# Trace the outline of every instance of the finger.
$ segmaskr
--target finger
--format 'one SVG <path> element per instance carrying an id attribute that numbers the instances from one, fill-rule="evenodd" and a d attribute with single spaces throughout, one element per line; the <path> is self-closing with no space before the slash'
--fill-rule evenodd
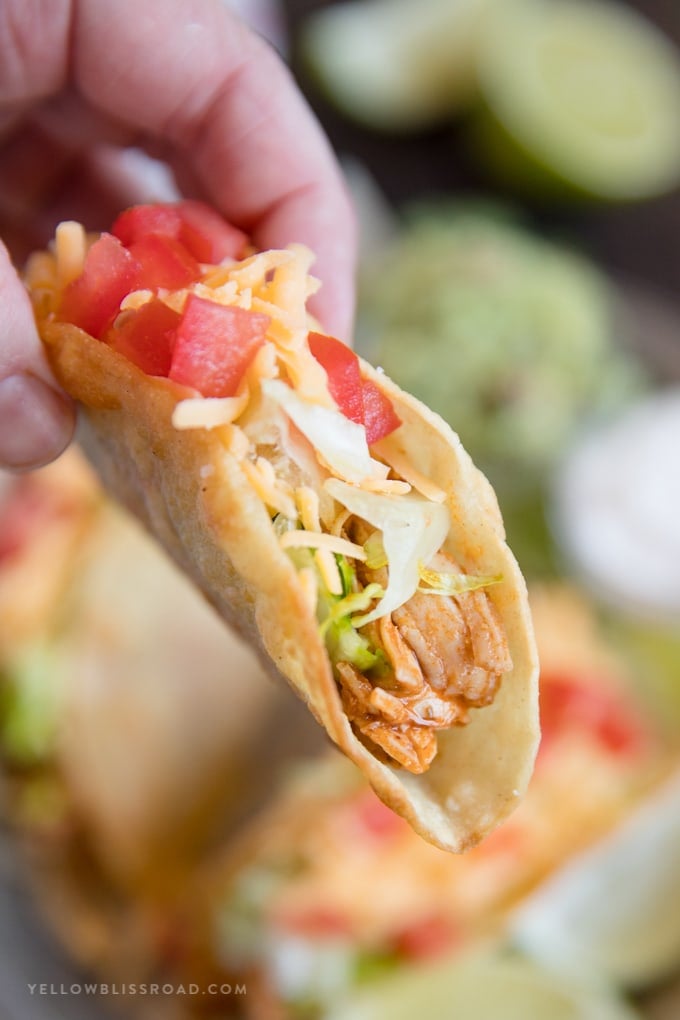
<path id="1" fill-rule="evenodd" d="M 24 222 L 48 202 L 59 189 L 69 172 L 74 160 L 73 154 L 68 152 L 57 142 L 29 123 L 24 123 L 4 139 L 2 145 L 2 158 L 0 162 L 0 214 L 4 220 L 18 225 Z"/>
<path id="2" fill-rule="evenodd" d="M 96 231 L 107 230 L 121 209 L 137 203 L 176 201 L 180 196 L 168 168 L 137 150 L 117 150 L 105 146 L 96 148 L 75 164 L 57 192 L 43 207 L 36 209 L 31 217 L 25 221 L 26 239 L 32 245 L 27 249 L 24 244 L 19 255 L 9 248 L 20 262 L 36 247 L 42 246 L 53 236 L 56 225 L 64 219 L 74 219 L 84 224 L 88 230 Z"/>
<path id="3" fill-rule="evenodd" d="M 0 466 L 16 470 L 32 469 L 55 458 L 69 442 L 74 428 L 74 413 L 70 401 L 58 391 L 41 347 L 28 297 L 11 264 L 5 248 L 0 245 L 0 306 L 4 310 L 0 322 Z"/>
<path id="4" fill-rule="evenodd" d="M 352 336 L 355 297 L 354 276 L 355 268 L 354 215 L 348 203 L 346 229 L 338 233 L 336 225 L 338 213 L 336 209 L 329 209 L 323 199 L 311 189 L 291 196 L 265 218 L 255 238 L 261 248 L 275 248 L 283 245 L 292 238 L 307 244 L 317 255 L 312 271 L 323 283 L 321 290 L 310 301 L 310 310 L 328 332 L 350 343 Z M 350 235 L 349 244 L 347 238 L 348 231 Z"/>
<path id="5" fill-rule="evenodd" d="M 273 50 L 251 33 L 220 4 L 202 0 L 176 0 L 168 18 L 166 0 L 147 0 L 142 8 L 131 0 L 102 4 L 96 0 L 84 0 L 78 6 L 78 19 L 74 29 L 74 78 L 88 101 L 101 111 L 143 131 L 169 140 L 189 160 L 208 196 L 232 220 L 252 232 L 259 245 L 280 246 L 293 241 L 306 243 L 318 254 L 317 271 L 324 285 L 315 308 L 327 327 L 347 336 L 353 308 L 353 273 L 356 244 L 354 216 L 331 148 L 288 72 Z"/>
<path id="6" fill-rule="evenodd" d="M 32 2 L 6 0 L 0 9 L 0 93 L 5 89 L 13 104 L 63 90 L 68 79 L 98 116 L 86 129 L 91 136 L 104 126 L 121 125 L 133 135 L 169 141 L 191 165 L 206 194 L 230 219 L 252 232 L 259 245 L 281 246 L 295 240 L 309 245 L 318 255 L 317 273 L 325 284 L 313 307 L 327 328 L 347 337 L 353 306 L 353 273 L 356 245 L 354 218 L 334 156 L 320 128 L 279 57 L 216 0 L 175 0 L 170 17 L 166 0 L 145 0 L 143 6 L 132 0 L 83 0 L 73 7 L 73 25 L 65 15 L 72 6 L 65 0 L 44 6 L 38 29 Z M 15 24 L 2 46 L 2 16 Z"/>

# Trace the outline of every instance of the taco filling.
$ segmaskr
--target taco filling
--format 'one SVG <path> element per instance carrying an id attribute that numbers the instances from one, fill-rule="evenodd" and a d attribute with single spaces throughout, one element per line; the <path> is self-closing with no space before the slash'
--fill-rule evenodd
<path id="1" fill-rule="evenodd" d="M 470 709 L 489 705 L 512 664 L 505 630 L 487 589 L 504 578 L 466 572 L 454 557 L 456 523 L 447 494 L 418 469 L 400 441 L 401 419 L 375 373 L 341 342 L 321 332 L 305 308 L 318 283 L 309 273 L 312 253 L 298 244 L 278 251 L 254 252 L 245 236 L 200 202 L 186 201 L 174 205 L 136 206 L 119 215 L 110 233 L 90 237 L 77 222 L 61 223 L 50 251 L 31 256 L 25 274 L 39 319 L 74 324 L 129 360 L 147 375 L 166 379 L 177 395 L 172 421 L 176 430 L 211 430 L 238 464 L 268 511 L 277 541 L 293 562 L 308 603 L 316 615 L 345 712 L 356 736 L 379 760 L 420 775 L 437 755 L 437 731 L 468 723 Z"/>

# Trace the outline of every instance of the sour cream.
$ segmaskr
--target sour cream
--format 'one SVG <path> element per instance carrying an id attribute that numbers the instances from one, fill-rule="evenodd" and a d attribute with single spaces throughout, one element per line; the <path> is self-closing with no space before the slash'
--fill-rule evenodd
<path id="1" fill-rule="evenodd" d="M 677 625 L 680 633 L 680 388 L 674 386 L 641 401 L 615 421 L 588 433 L 570 454 L 556 480 L 554 501 L 556 528 L 559 541 L 576 568 L 598 592 L 619 607 Z"/>

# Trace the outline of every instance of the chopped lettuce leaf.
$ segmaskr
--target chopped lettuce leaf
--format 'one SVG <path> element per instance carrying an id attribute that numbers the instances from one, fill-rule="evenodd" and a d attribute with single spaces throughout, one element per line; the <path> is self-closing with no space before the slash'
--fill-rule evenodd
<path id="1" fill-rule="evenodd" d="M 389 566 L 389 580 L 384 596 L 373 610 L 364 616 L 354 618 L 353 625 L 359 627 L 390 613 L 409 600 L 419 586 L 419 564 L 427 564 L 441 547 L 449 531 L 449 513 L 445 506 L 411 495 L 393 496 L 365 491 L 334 478 L 325 480 L 324 487 L 329 494 L 348 510 L 382 531 L 382 539 Z"/>
<path id="2" fill-rule="evenodd" d="M 344 617 L 329 626 L 327 633 L 327 647 L 334 662 L 347 662 L 354 666 L 362 673 L 372 669 L 382 663 L 384 656 L 380 650 L 372 648 L 368 640 L 357 631 L 348 617 Z"/>
<path id="3" fill-rule="evenodd" d="M 374 531 L 364 544 L 364 548 L 366 555 L 366 566 L 370 569 L 379 569 L 388 565 L 388 560 L 385 551 L 382 538 L 380 531 Z"/>
<path id="4" fill-rule="evenodd" d="M 434 570 L 419 564 L 419 574 L 421 579 L 427 586 L 419 586 L 418 591 L 425 594 L 442 595 L 455 595 L 476 590 L 480 588 L 499 583 L 503 580 L 503 575 L 471 575 L 463 573 L 447 573 Z"/>
<path id="5" fill-rule="evenodd" d="M 332 661 L 347 661 L 363 672 L 382 665 L 385 657 L 381 651 L 373 648 L 365 637 L 357 632 L 351 619 L 351 614 L 368 608 L 372 601 L 383 596 L 383 589 L 377 584 L 368 585 L 363 591 L 357 589 L 355 571 L 345 556 L 335 556 L 339 569 L 343 591 L 341 596 L 333 595 L 328 589 L 314 559 L 313 550 L 303 547 L 291 547 L 285 551 L 297 569 L 313 569 L 317 577 L 318 589 L 317 616 L 320 626 L 320 632 Z M 278 536 L 296 528 L 296 523 L 279 513 L 272 523 Z"/>
<path id="6" fill-rule="evenodd" d="M 351 613 L 366 611 L 374 600 L 384 596 L 384 590 L 380 585 L 373 583 L 366 586 L 363 590 L 349 594 L 336 601 L 321 624 L 322 635 L 332 623 L 337 623 L 344 617 L 351 617 Z"/>
<path id="7" fill-rule="evenodd" d="M 368 608 L 373 600 L 382 597 L 383 591 L 379 585 L 375 584 L 368 585 L 363 591 L 354 591 L 355 583 L 355 572 L 345 557 L 336 557 L 343 582 L 343 596 L 333 596 L 321 582 L 319 586 L 319 599 L 317 611 L 320 624 L 320 632 L 325 641 L 328 652 L 333 662 L 344 661 L 353 665 L 362 672 L 372 669 L 382 663 L 382 652 L 372 647 L 367 639 L 356 630 L 351 619 L 351 614 Z"/>
<path id="8" fill-rule="evenodd" d="M 262 390 L 265 395 L 278 404 L 312 445 L 329 470 L 349 482 L 359 483 L 367 478 L 386 478 L 389 470 L 385 465 L 371 457 L 363 425 L 351 421 L 338 411 L 303 399 L 290 387 L 279 380 L 263 380 Z"/>

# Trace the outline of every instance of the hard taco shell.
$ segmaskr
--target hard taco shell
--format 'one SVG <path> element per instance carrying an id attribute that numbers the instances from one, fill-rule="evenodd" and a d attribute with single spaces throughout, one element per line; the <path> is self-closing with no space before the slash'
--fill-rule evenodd
<path id="1" fill-rule="evenodd" d="M 190 575 L 223 618 L 257 648 L 266 663 L 284 675 L 334 741 L 360 767 L 380 797 L 430 842 L 458 853 L 474 845 L 510 813 L 529 783 L 538 742 L 537 661 L 524 579 L 506 543 L 494 491 L 466 454 L 456 434 L 436 415 L 362 361 L 362 373 L 387 393 L 403 423 L 395 436 L 413 464 L 446 492 L 452 525 L 445 546 L 468 573 L 503 576 L 502 582 L 487 588 L 506 632 L 513 665 L 491 705 L 472 712 L 469 724 L 438 732 L 438 754 L 427 772 L 417 776 L 380 762 L 355 736 L 345 714 L 318 626 L 292 562 L 280 547 L 266 507 L 249 482 L 238 461 L 221 440 L 220 429 L 179 431 L 170 422 L 178 399 L 195 394 L 164 379 L 147 376 L 117 352 L 72 325 L 46 321 L 39 324 L 56 377 L 82 407 L 79 437 L 109 490 L 145 523 L 183 570 Z"/>

